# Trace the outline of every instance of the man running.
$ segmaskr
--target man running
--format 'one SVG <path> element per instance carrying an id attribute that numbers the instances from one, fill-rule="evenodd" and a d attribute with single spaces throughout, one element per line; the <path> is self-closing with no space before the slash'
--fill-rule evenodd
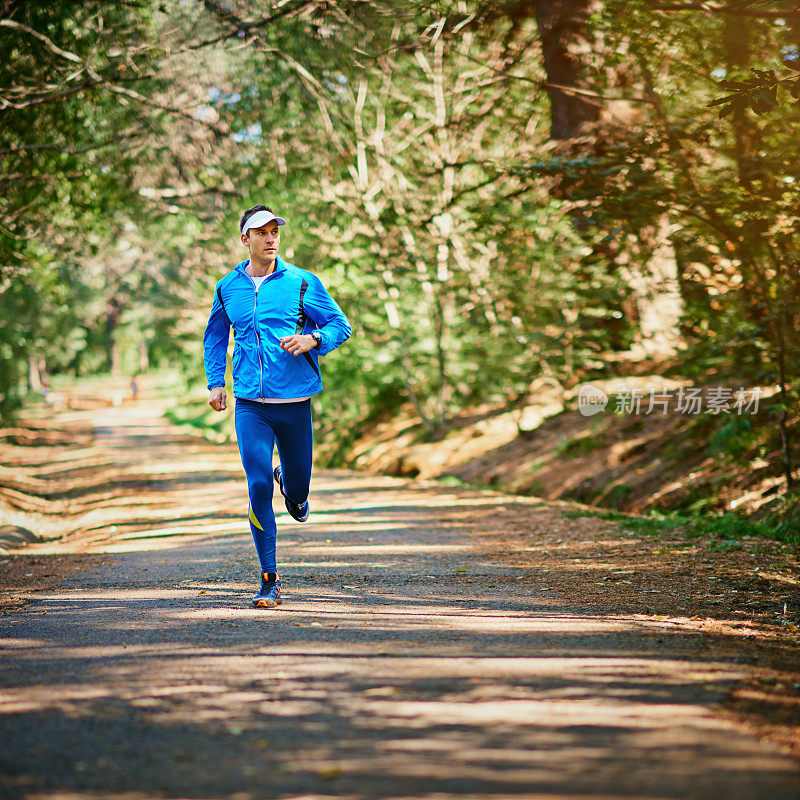
<path id="1" fill-rule="evenodd" d="M 351 335 L 351 327 L 343 312 L 314 274 L 284 261 L 278 254 L 281 227 L 287 223 L 264 205 L 257 205 L 245 211 L 240 220 L 240 239 L 251 255 L 217 283 L 212 308 L 204 337 L 205 368 L 210 394 L 209 405 L 218 412 L 226 410 L 225 373 L 230 327 L 234 330 L 233 374 L 235 402 L 235 429 L 249 492 L 249 522 L 261 568 L 261 587 L 252 600 L 253 608 L 272 608 L 280 604 L 281 583 L 276 566 L 276 523 L 272 507 L 273 479 L 277 482 L 289 514 L 300 523 L 308 518 L 313 439 L 312 434 L 311 397 L 322 390 L 318 359 L 342 344 Z M 280 465 L 272 470 L 273 447 L 277 443 Z"/>

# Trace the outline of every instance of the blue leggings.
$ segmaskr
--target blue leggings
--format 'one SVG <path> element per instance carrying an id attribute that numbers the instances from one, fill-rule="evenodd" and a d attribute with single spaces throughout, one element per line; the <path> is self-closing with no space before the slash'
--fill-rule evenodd
<path id="1" fill-rule="evenodd" d="M 264 403 L 237 398 L 235 406 L 235 426 L 240 453 L 248 484 L 250 506 L 249 511 L 250 526 L 261 566 L 262 572 L 276 572 L 276 523 L 272 506 L 273 488 L 272 453 L 276 442 L 280 459 L 284 489 L 289 499 L 300 505 L 308 498 L 312 464 L 313 436 L 310 400 L 280 404 Z"/>

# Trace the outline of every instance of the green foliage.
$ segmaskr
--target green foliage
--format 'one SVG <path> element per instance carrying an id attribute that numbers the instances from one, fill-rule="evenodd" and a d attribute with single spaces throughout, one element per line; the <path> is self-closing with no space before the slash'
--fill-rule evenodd
<path id="1" fill-rule="evenodd" d="M 607 489 L 602 495 L 602 503 L 613 508 L 618 508 L 624 504 L 634 488 L 630 485 L 625 483 L 617 483 Z"/>
<path id="2" fill-rule="evenodd" d="M 626 529 L 641 535 L 657 537 L 665 535 L 711 539 L 710 543 L 721 549 L 741 548 L 742 540 L 753 537 L 774 540 L 793 546 L 800 546 L 800 498 L 795 494 L 776 502 L 772 508 L 758 516 L 746 517 L 732 511 L 709 515 L 672 513 L 663 514 L 654 510 L 640 517 L 615 511 L 600 512 L 566 508 L 561 515 L 568 519 L 589 516 L 620 523 Z"/>
<path id="3" fill-rule="evenodd" d="M 755 432 L 749 419 L 742 416 L 735 416 L 724 420 L 724 422 L 715 433 L 710 443 L 710 449 L 712 453 L 717 453 L 735 457 L 752 451 L 753 447 L 759 440 L 759 432 Z"/>
<path id="4" fill-rule="evenodd" d="M 140 70 L 149 15 L 145 7 L 135 16 L 127 8 L 88 0 L 69 4 L 27 4 L 23 15 L 15 2 L 6 9 L 9 17 L 0 28 L 0 85 L 6 88 L 0 119 L 0 159 L 4 188 L 0 209 L 0 300 L 7 323 L 0 331 L 0 414 L 8 414 L 16 404 L 27 357 L 44 357 L 55 370 L 71 364 L 91 338 L 89 328 L 97 318 L 86 274 L 86 262 L 109 217 L 119 209 L 131 210 L 133 194 L 130 177 L 136 154 L 123 147 L 138 136 L 129 103 L 120 101 L 104 87 L 116 81 L 130 86 L 129 75 Z"/>
<path id="5" fill-rule="evenodd" d="M 737 112 L 741 113 L 751 108 L 757 115 L 763 115 L 778 106 L 778 88 L 784 83 L 793 101 L 800 101 L 800 73 L 795 69 L 791 74 L 780 76 L 772 69 L 764 69 L 752 68 L 750 77 L 742 80 L 722 80 L 718 88 L 730 93 L 708 103 L 709 107 L 719 107 L 719 115 L 720 119 Z M 784 61 L 784 67 L 790 68 L 798 63 L 796 47 L 790 59 Z"/>
<path id="6" fill-rule="evenodd" d="M 603 446 L 603 441 L 602 436 L 588 434 L 560 441 L 554 450 L 554 454 L 559 457 L 574 458 L 593 452 Z"/>
<path id="7" fill-rule="evenodd" d="M 164 417 L 173 424 L 190 427 L 194 432 L 212 441 L 220 442 L 230 440 L 230 419 L 227 415 L 216 412 L 210 408 L 204 399 L 182 404 L 166 411 Z"/>
<path id="8" fill-rule="evenodd" d="M 706 13 L 661 14 L 645 1 L 608 0 L 588 25 L 596 46 L 581 49 L 584 73 L 604 112 L 597 123 L 569 142 L 549 142 L 547 80 L 531 3 L 509 14 L 507 4 L 344 2 L 275 8 L 276 20 L 256 27 L 239 4 L 203 4 L 166 0 L 119 4 L 84 0 L 68 4 L 7 4 L 12 26 L 0 27 L 0 77 L 6 103 L 0 110 L 0 301 L 7 324 L 0 329 L 0 415 L 17 403 L 29 358 L 44 358 L 50 370 L 80 374 L 104 368 L 134 372 L 142 361 L 174 364 L 202 383 L 200 341 L 215 281 L 245 255 L 235 233 L 241 208 L 265 200 L 289 219 L 283 251 L 288 260 L 318 272 L 354 323 L 353 339 L 326 360 L 317 417 L 331 453 L 340 459 L 363 428 L 410 403 L 434 439 L 462 408 L 482 403 L 524 400 L 537 377 L 565 386 L 614 372 L 617 357 L 642 339 L 643 323 L 633 287 L 661 246 L 674 255 L 683 310 L 678 374 L 698 381 L 738 379 L 744 385 L 780 385 L 785 391 L 772 416 L 691 433 L 722 458 L 738 459 L 764 438 L 757 425 L 783 431 L 796 410 L 800 362 L 800 246 L 797 106 L 781 96 L 798 90 L 795 32 L 775 20 Z M 596 437 L 564 443 L 564 453 L 590 452 Z M 623 502 L 624 485 L 607 492 L 609 503 Z M 203 414 L 189 419 L 206 428 Z"/>

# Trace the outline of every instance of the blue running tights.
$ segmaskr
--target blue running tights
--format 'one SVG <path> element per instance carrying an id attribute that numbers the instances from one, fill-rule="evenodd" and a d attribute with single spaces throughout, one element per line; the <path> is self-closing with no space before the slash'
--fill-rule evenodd
<path id="1" fill-rule="evenodd" d="M 276 572 L 276 523 L 272 505 L 274 477 L 272 463 L 273 447 L 277 444 L 281 467 L 284 490 L 291 501 L 301 505 L 308 498 L 312 465 L 313 438 L 310 400 L 278 404 L 264 403 L 237 398 L 235 405 L 235 428 L 243 466 L 247 477 L 250 507 L 249 512 L 250 526 L 262 572 Z"/>

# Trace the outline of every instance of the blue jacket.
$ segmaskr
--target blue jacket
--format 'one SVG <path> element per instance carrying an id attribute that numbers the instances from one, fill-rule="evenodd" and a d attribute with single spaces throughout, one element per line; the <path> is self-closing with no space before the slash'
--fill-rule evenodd
<path id="1" fill-rule="evenodd" d="M 326 290 L 318 277 L 277 257 L 275 271 L 262 282 L 257 292 L 253 281 L 246 271 L 249 261 L 242 262 L 217 283 L 211 312 L 204 336 L 205 368 L 209 389 L 225 384 L 226 358 L 230 326 L 234 331 L 233 374 L 235 396 L 244 399 L 270 398 L 287 399 L 314 395 L 322 390 L 318 359 L 341 345 L 351 335 L 351 327 L 345 315 Z M 304 355 L 294 356 L 281 349 L 280 337 L 316 331 L 322 335 L 320 344 Z"/>

